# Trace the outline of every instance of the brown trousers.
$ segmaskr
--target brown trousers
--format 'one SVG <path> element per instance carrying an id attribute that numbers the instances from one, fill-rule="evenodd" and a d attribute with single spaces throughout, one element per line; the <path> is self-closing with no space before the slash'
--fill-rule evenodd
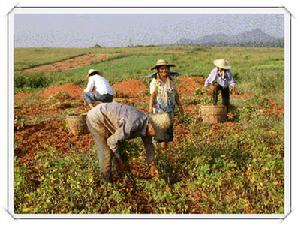
<path id="1" fill-rule="evenodd" d="M 105 180 L 107 181 L 111 181 L 111 169 L 112 159 L 113 155 L 108 145 L 107 144 L 107 138 L 108 138 L 110 134 L 108 130 L 101 124 L 96 124 L 87 117 L 87 118 L 86 122 L 90 132 L 92 135 L 95 141 L 97 148 L 97 154 L 99 162 L 100 168 L 100 172 Z"/>

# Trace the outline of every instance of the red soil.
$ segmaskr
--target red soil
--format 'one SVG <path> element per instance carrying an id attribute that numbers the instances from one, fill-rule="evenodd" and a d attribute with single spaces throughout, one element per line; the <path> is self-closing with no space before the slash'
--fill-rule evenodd
<path id="1" fill-rule="evenodd" d="M 270 107 L 268 108 L 262 109 L 261 108 L 260 113 L 268 116 L 274 116 L 279 117 L 283 115 L 284 113 L 284 106 L 279 105 L 274 101 L 270 101 Z"/>
<path id="2" fill-rule="evenodd" d="M 43 90 L 38 94 L 41 99 L 38 104 L 20 107 L 21 105 L 15 109 L 15 116 L 19 115 L 32 117 L 36 116 L 48 118 L 49 120 L 30 125 L 26 124 L 23 128 L 15 131 L 15 154 L 24 161 L 32 160 L 37 150 L 42 150 L 49 146 L 57 148 L 62 153 L 66 153 L 69 149 L 74 148 L 80 151 L 88 151 L 94 142 L 89 134 L 77 137 L 72 135 L 65 127 L 65 122 L 63 116 L 61 116 L 65 109 L 64 107 L 57 107 L 46 100 L 50 97 L 54 97 L 58 98 L 60 104 L 66 103 L 70 103 L 69 99 L 81 99 L 83 88 L 78 85 L 72 84 L 66 84 L 59 86 L 52 86 Z M 124 97 L 116 101 L 126 103 L 134 106 L 144 111 L 147 111 L 147 103 L 149 95 L 146 92 L 147 86 L 143 81 L 137 80 L 125 80 L 113 85 L 113 87 L 119 97 Z M 202 77 L 179 77 L 177 81 L 180 95 L 190 96 L 197 88 L 202 87 L 204 81 Z M 176 145 L 189 136 L 189 128 L 176 119 L 174 126 L 174 145 Z M 236 129 L 234 122 L 225 122 L 227 123 L 212 125 L 211 132 L 222 133 L 231 132 Z M 198 114 L 198 105 L 190 105 L 185 107 L 185 112 L 191 114 L 195 119 Z M 270 109 L 273 112 L 263 112 L 266 113 L 283 113 L 283 108 L 272 102 Z M 67 107 L 77 110 L 86 111 L 81 103 L 72 104 Z M 23 93 L 17 93 L 14 97 L 19 98 L 21 103 L 24 97 L 25 101 L 27 95 Z M 141 177 L 146 177 L 144 169 L 137 168 L 137 175 Z M 59 92 L 65 92 L 66 94 L 61 96 L 67 99 L 59 99 Z M 209 141 L 214 141 L 211 137 Z"/>
<path id="3" fill-rule="evenodd" d="M 90 134 L 82 135 L 77 137 L 71 134 L 65 127 L 63 121 L 52 120 L 50 121 L 46 121 L 30 126 L 26 126 L 21 130 L 15 133 L 15 154 L 24 162 L 32 160 L 35 154 L 36 150 L 41 150 L 46 149 L 46 146 L 50 146 L 58 149 L 61 154 L 67 153 L 72 147 L 79 151 L 86 151 L 90 149 L 92 143 Z"/>
<path id="4" fill-rule="evenodd" d="M 141 95 L 145 95 L 146 93 L 147 86 L 146 85 L 143 81 L 139 80 L 125 80 L 114 84 L 113 87 L 117 94 L 117 97 L 140 97 Z"/>
<path id="5" fill-rule="evenodd" d="M 180 77 L 178 78 L 177 79 L 177 89 L 180 95 L 181 94 L 186 95 L 190 95 L 194 93 L 197 89 L 203 87 L 204 83 L 204 81 L 203 77 Z"/>
<path id="6" fill-rule="evenodd" d="M 60 92 L 66 92 L 69 96 L 73 98 L 77 98 L 81 97 L 83 92 L 83 88 L 81 86 L 69 83 L 70 84 L 66 84 L 58 86 L 52 86 L 45 89 L 40 92 L 40 97 L 47 98 L 52 97 L 56 95 Z"/>
<path id="7" fill-rule="evenodd" d="M 29 93 L 19 92 L 14 95 L 14 97 L 18 99 L 25 98 L 30 95 Z"/>

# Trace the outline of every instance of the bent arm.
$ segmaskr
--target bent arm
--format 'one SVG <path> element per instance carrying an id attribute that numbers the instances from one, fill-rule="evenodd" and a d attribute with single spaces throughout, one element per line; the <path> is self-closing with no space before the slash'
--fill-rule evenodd
<path id="1" fill-rule="evenodd" d="M 155 103 L 155 100 L 157 95 L 157 91 L 155 78 L 153 78 L 150 84 L 150 91 L 149 106 L 148 112 L 151 113 L 152 113 L 153 108 Z"/>
<path id="2" fill-rule="evenodd" d="M 227 72 L 228 78 L 228 82 L 232 87 L 236 87 L 237 83 L 236 85 L 236 82 L 233 77 L 230 71 Z"/>
<path id="3" fill-rule="evenodd" d="M 94 79 L 91 77 L 89 77 L 88 83 L 86 89 L 85 87 L 84 92 L 91 92 L 93 90 L 95 83 Z"/>
<path id="4" fill-rule="evenodd" d="M 151 113 L 152 113 L 155 101 L 156 97 L 156 93 L 154 92 L 150 95 L 149 102 L 149 107 L 148 112 Z"/>
<path id="5" fill-rule="evenodd" d="M 121 122 L 119 127 L 118 128 L 115 132 L 115 133 L 110 136 L 107 140 L 107 143 L 112 151 L 115 153 L 117 152 L 118 148 L 118 144 L 123 141 L 127 139 L 128 137 L 128 135 L 126 131 L 125 130 L 125 125 L 124 121 L 122 122 Z"/>
<path id="6" fill-rule="evenodd" d="M 204 87 L 206 87 L 210 85 L 211 83 L 212 85 L 212 83 L 215 79 L 217 71 L 216 69 L 213 69 L 205 81 Z"/>

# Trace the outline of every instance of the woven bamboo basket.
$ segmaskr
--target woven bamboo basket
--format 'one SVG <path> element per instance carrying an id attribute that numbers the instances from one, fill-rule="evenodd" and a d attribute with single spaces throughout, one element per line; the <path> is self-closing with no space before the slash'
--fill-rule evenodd
<path id="1" fill-rule="evenodd" d="M 219 106 L 211 105 L 200 106 L 200 115 L 202 118 L 204 123 L 218 123 L 226 121 L 226 111 L 224 106 L 218 105 Z"/>
<path id="2" fill-rule="evenodd" d="M 66 117 L 66 123 L 69 130 L 73 135 L 78 136 L 83 134 L 87 134 L 89 132 L 88 129 L 86 122 L 86 114 L 82 114 L 80 115 L 70 115 Z"/>

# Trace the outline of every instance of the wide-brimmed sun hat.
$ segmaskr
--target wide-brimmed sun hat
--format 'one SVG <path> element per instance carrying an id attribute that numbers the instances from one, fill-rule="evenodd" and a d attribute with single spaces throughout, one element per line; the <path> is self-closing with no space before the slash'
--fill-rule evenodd
<path id="1" fill-rule="evenodd" d="M 226 69 L 230 69 L 231 67 L 230 63 L 226 60 L 224 59 L 215 59 L 213 62 L 215 66 L 216 66 L 220 68 Z"/>
<path id="2" fill-rule="evenodd" d="M 149 113 L 149 121 L 152 125 L 153 128 L 155 132 L 155 136 L 157 140 L 159 140 L 164 141 L 166 136 L 167 129 L 170 128 L 171 124 L 171 119 L 168 113 Z"/>
<path id="3" fill-rule="evenodd" d="M 89 75 L 95 72 L 99 73 L 97 70 L 93 69 L 89 69 L 88 74 Z"/>
<path id="4" fill-rule="evenodd" d="M 159 59 L 159 61 L 158 59 L 154 67 L 151 68 L 151 70 L 155 69 L 160 66 L 164 66 L 175 67 L 177 66 L 174 64 L 167 63 L 169 62 L 163 59 Z"/>

